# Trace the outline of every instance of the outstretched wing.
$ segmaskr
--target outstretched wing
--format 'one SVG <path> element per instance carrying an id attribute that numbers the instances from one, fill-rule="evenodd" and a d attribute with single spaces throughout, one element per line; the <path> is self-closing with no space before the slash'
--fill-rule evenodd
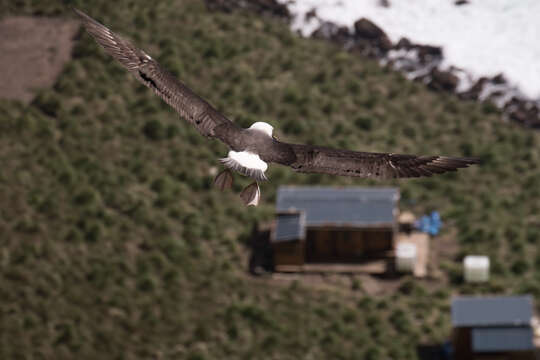
<path id="1" fill-rule="evenodd" d="M 219 138 L 229 145 L 231 131 L 240 131 L 238 127 L 215 109 L 172 75 L 147 54 L 113 32 L 78 9 L 73 10 L 80 16 L 87 31 L 106 51 L 132 73 L 138 80 L 151 89 L 167 103 L 171 106 L 185 119 L 195 126 L 199 132 L 206 136 Z"/>
<path id="2" fill-rule="evenodd" d="M 456 170 L 470 165 L 480 163 L 478 158 L 463 158 L 439 156 L 426 156 L 406 155 L 387 153 L 379 153 L 359 152 L 307 145 L 288 144 L 297 158 L 293 162 L 286 164 L 292 167 L 295 171 L 307 173 L 320 173 L 344 176 L 385 179 L 430 176 Z"/>

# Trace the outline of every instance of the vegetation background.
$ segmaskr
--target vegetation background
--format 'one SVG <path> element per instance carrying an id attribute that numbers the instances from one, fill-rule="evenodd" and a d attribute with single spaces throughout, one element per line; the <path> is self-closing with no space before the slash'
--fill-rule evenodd
<path id="1" fill-rule="evenodd" d="M 432 178 L 376 184 L 400 186 L 403 206 L 420 212 L 439 209 L 446 224 L 443 236 L 460 245 L 454 257 L 441 262 L 442 275 L 422 282 L 406 280 L 394 294 L 375 297 L 367 295 L 360 282 L 347 291 L 319 290 L 296 281 L 285 284 L 247 275 L 247 243 L 255 223 L 272 219 L 276 189 L 280 184 L 367 185 L 375 182 L 327 176 L 295 174 L 289 169 L 273 165 L 262 188 L 262 206 L 245 209 L 236 195 L 248 181 L 238 176 L 232 192 L 221 193 L 212 188 L 212 170 L 227 150 L 223 144 L 205 139 L 102 51 L 88 35 L 81 31 L 72 56 L 53 88 L 41 91 L 30 105 L 15 101 L 0 100 L 0 358 L 5 359 L 241 359 L 415 359 L 417 345 L 444 341 L 450 334 L 449 310 L 450 296 L 459 293 L 530 293 L 540 297 L 540 167 L 540 133 L 505 122 L 493 105 L 459 101 L 455 96 L 428 91 L 422 84 L 407 81 L 403 76 L 325 42 L 299 38 L 281 21 L 240 11 L 228 14 L 208 11 L 202 0 L 118 1 L 0 1 L 0 16 L 23 15 L 74 17 L 69 7 L 77 6 L 140 46 L 234 121 L 245 127 L 256 121 L 270 122 L 284 140 L 363 150 L 481 157 L 484 164 L 461 172 Z M 485 253 L 492 258 L 492 280 L 486 285 L 472 287 L 462 283 L 460 260 L 469 253 Z"/>

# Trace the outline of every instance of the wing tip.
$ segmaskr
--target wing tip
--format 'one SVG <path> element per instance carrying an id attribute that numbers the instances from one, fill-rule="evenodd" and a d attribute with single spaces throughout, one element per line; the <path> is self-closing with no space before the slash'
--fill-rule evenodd
<path id="1" fill-rule="evenodd" d="M 87 16 L 83 11 L 73 6 L 70 8 L 79 16 L 83 17 Z"/>
<path id="2" fill-rule="evenodd" d="M 71 7 L 75 14 L 76 14 L 82 19 L 84 23 L 92 23 L 102 25 L 83 11 L 75 7 Z"/>
<path id="3" fill-rule="evenodd" d="M 393 166 L 394 170 L 394 178 L 407 178 L 430 177 L 435 175 L 458 171 L 461 168 L 467 168 L 472 165 L 481 164 L 481 159 L 477 157 L 460 157 L 438 156 L 420 156 L 415 159 L 422 160 L 423 163 L 411 164 L 406 162 L 402 164 L 397 164 Z M 402 159 L 407 159 L 407 155 L 399 157 Z"/>
<path id="4" fill-rule="evenodd" d="M 482 163 L 482 162 L 481 158 L 477 157 L 454 157 L 440 156 L 433 162 L 440 162 L 446 164 L 455 166 L 459 168 L 467 167 L 471 165 L 478 165 Z"/>
<path id="5" fill-rule="evenodd" d="M 95 38 L 97 42 L 103 45 L 100 39 L 100 34 L 105 33 L 109 38 L 112 34 L 110 30 L 107 27 L 90 16 L 83 11 L 78 9 L 79 8 L 72 7 L 75 14 L 79 17 L 82 22 L 82 24 L 86 30 L 91 36 Z"/>

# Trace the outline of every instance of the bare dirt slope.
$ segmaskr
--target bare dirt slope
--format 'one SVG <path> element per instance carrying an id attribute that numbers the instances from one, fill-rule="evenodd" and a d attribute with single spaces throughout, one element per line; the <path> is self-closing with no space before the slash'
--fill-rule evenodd
<path id="1" fill-rule="evenodd" d="M 62 19 L 31 17 L 9 17 L 0 20 L 0 71 L 2 78 L 0 85 L 0 98 L 9 99 L 17 99 L 27 103 L 32 100 L 36 89 L 45 88 L 53 85 L 55 80 L 70 57 L 73 44 L 73 39 L 78 29 L 78 22 Z"/>

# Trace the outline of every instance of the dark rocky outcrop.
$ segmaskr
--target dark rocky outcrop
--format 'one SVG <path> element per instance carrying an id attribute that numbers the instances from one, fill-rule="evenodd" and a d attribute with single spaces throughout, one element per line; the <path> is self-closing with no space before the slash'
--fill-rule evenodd
<path id="1" fill-rule="evenodd" d="M 323 22 L 318 29 L 313 32 L 311 36 L 314 38 L 328 40 L 344 45 L 349 44 L 352 40 L 352 35 L 347 27 L 342 26 L 338 26 L 331 22 Z"/>
<path id="2" fill-rule="evenodd" d="M 316 9 L 312 9 L 306 13 L 305 18 L 308 21 L 312 19 L 313 19 L 317 18 L 317 14 Z"/>
<path id="3" fill-rule="evenodd" d="M 354 31 L 350 31 L 346 26 L 339 26 L 331 22 L 321 21 L 319 27 L 310 35 L 314 38 L 328 40 L 340 44 L 349 50 L 353 50 L 360 53 L 365 56 L 376 58 L 380 58 L 393 48 L 393 44 L 384 31 L 368 19 L 363 18 L 354 23 Z"/>
<path id="4" fill-rule="evenodd" d="M 403 71 L 407 73 L 415 73 L 419 75 L 413 76 L 411 77 L 416 78 L 428 75 L 443 61 L 443 52 L 441 47 L 413 43 L 407 38 L 401 38 L 392 50 L 397 50 L 390 57 L 389 62 L 395 69 Z"/>
<path id="5" fill-rule="evenodd" d="M 375 56 L 380 56 L 386 53 L 393 48 L 393 44 L 385 32 L 379 27 L 371 21 L 365 18 L 362 18 L 354 23 L 354 32 L 355 48 L 361 50 L 368 55 Z"/>
<path id="6" fill-rule="evenodd" d="M 439 60 L 443 58 L 443 52 L 441 47 L 429 45 L 417 44 L 412 43 L 408 38 L 402 37 L 394 47 L 394 49 L 399 50 L 417 50 L 418 54 L 419 60 L 426 62 L 435 60 Z"/>
<path id="7" fill-rule="evenodd" d="M 402 37 L 398 42 L 395 47 L 397 49 L 404 49 L 408 50 L 412 48 L 413 44 L 412 43 L 408 38 L 404 37 Z"/>
<path id="8" fill-rule="evenodd" d="M 459 78 L 450 71 L 442 71 L 437 68 L 433 68 L 430 74 L 430 80 L 427 85 L 432 89 L 442 91 L 454 92 L 457 87 L 459 82 Z"/>
<path id="9" fill-rule="evenodd" d="M 385 32 L 379 27 L 371 21 L 365 18 L 362 18 L 357 21 L 354 24 L 355 33 L 355 37 L 362 39 L 371 40 L 375 41 L 378 43 L 382 43 L 389 40 Z"/>
<path id="10" fill-rule="evenodd" d="M 479 99 L 486 84 L 488 83 L 489 79 L 486 77 L 480 77 L 474 84 L 470 89 L 460 94 L 461 99 L 473 100 L 477 100 Z"/>
<path id="11" fill-rule="evenodd" d="M 460 99 L 492 103 L 502 110 L 506 118 L 528 127 L 540 129 L 540 100 L 529 100 L 514 87 L 510 85 L 506 78 L 501 74 L 491 77 L 480 77 L 469 89 L 462 91 L 463 86 L 459 87 L 461 79 L 470 79 L 464 81 L 472 81 L 473 76 L 462 69 L 441 67 L 444 59 L 444 53 L 442 47 L 425 44 L 417 44 L 406 38 L 402 38 L 394 45 L 383 29 L 368 19 L 362 18 L 355 22 L 353 29 L 320 19 L 317 15 L 316 8 L 306 14 L 306 20 L 319 22 L 319 27 L 310 35 L 314 38 L 331 41 L 340 45 L 346 49 L 367 57 L 378 59 L 383 66 L 388 66 L 398 71 L 405 73 L 409 79 L 422 82 L 435 91 L 442 91 L 456 94 Z M 222 11 L 232 11 L 239 8 L 253 11 L 259 14 L 269 15 L 290 21 L 292 17 L 286 5 L 281 4 L 274 0 L 205 0 L 209 8 Z M 465 5 L 470 2 L 466 0 L 456 0 L 455 5 Z M 385 7 L 390 5 L 388 1 L 381 1 L 380 5 Z"/>
<path id="12" fill-rule="evenodd" d="M 441 47 L 428 45 L 413 45 L 413 48 L 418 50 L 418 54 L 420 61 L 424 62 L 425 63 L 433 61 L 438 61 L 442 60 L 443 56 L 443 52 Z"/>
<path id="13" fill-rule="evenodd" d="M 367 19 L 363 18 L 355 22 L 354 31 L 350 31 L 346 26 L 339 26 L 331 22 L 321 21 L 319 27 L 310 35 L 314 38 L 328 40 L 340 44 L 349 50 L 360 52 L 362 55 L 374 58 L 380 58 L 393 48 L 393 44 L 385 32 L 372 22 Z"/>
<path id="14" fill-rule="evenodd" d="M 527 99 L 518 90 L 511 86 L 502 73 L 492 77 L 481 77 L 468 90 L 458 92 L 459 85 L 462 78 L 473 78 L 466 71 L 453 67 L 443 69 L 441 65 L 444 59 L 444 53 L 442 47 L 423 44 L 416 44 L 406 38 L 401 38 L 394 46 L 384 31 L 370 20 L 362 18 L 355 23 L 354 31 L 327 21 L 322 21 L 318 29 L 313 33 L 311 37 L 332 41 L 340 44 L 349 50 L 358 52 L 364 56 L 379 59 L 381 63 L 406 74 L 408 78 L 425 83 L 428 87 L 436 91 L 454 93 L 462 99 L 482 102 L 486 101 L 494 104 L 501 109 L 507 118 L 525 126 L 535 128 L 540 128 L 540 102 Z"/>
<path id="15" fill-rule="evenodd" d="M 531 128 L 540 129 L 540 104 L 528 101 L 522 101 L 524 100 L 513 96 L 513 98 L 505 104 L 504 109 L 508 115 L 509 119 L 516 122 Z"/>
<path id="16" fill-rule="evenodd" d="M 500 85 L 507 84 L 508 82 L 504 76 L 503 74 L 499 74 L 495 76 L 490 80 L 495 84 Z"/>

